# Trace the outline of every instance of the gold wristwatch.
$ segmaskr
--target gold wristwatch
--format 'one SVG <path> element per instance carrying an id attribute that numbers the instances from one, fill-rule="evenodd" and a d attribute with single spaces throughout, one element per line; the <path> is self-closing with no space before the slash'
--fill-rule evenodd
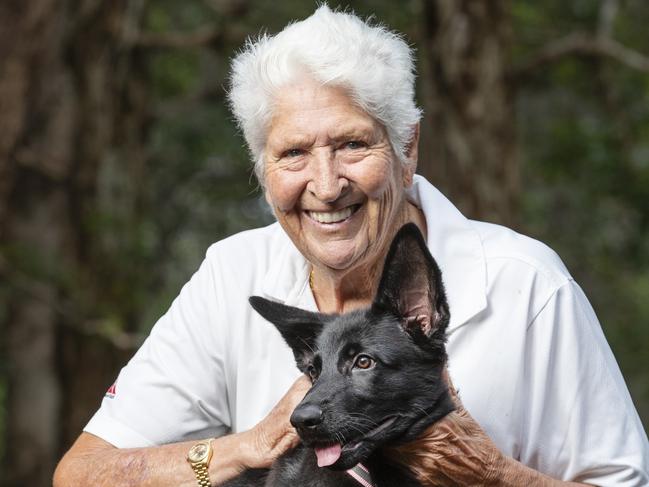
<path id="1" fill-rule="evenodd" d="M 211 487 L 209 476 L 208 468 L 213 454 L 213 450 L 211 444 L 211 439 L 207 440 L 201 441 L 192 446 L 188 452 L 187 459 L 196 476 L 199 487 Z"/>

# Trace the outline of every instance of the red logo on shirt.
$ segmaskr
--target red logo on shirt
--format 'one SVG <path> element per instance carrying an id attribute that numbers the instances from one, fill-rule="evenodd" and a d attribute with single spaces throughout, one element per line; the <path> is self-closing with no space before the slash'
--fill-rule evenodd
<path id="1" fill-rule="evenodd" d="M 114 398 L 116 394 L 116 383 L 113 383 L 106 392 L 105 397 L 110 398 Z"/>

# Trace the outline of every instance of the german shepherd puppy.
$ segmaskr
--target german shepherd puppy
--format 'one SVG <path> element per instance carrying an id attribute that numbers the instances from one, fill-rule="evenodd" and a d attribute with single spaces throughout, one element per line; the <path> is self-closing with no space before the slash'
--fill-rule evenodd
<path id="1" fill-rule="evenodd" d="M 299 434 L 302 444 L 278 459 L 270 470 L 249 470 L 224 485 L 229 487 L 260 486 L 358 487 L 359 483 L 344 471 L 362 462 L 371 475 L 374 485 L 407 487 L 419 485 L 407 472 L 393 464 L 382 452 L 381 446 L 414 440 L 428 426 L 451 411 L 453 404 L 446 384 L 441 377 L 446 362 L 445 331 L 450 316 L 439 268 L 426 247 L 423 237 L 414 224 L 407 224 L 399 230 L 388 253 L 377 293 L 371 307 L 338 315 L 315 313 L 277 303 L 255 296 L 249 298 L 253 308 L 276 327 L 293 351 L 298 368 L 311 379 L 313 386 L 291 415 L 291 422 Z"/>

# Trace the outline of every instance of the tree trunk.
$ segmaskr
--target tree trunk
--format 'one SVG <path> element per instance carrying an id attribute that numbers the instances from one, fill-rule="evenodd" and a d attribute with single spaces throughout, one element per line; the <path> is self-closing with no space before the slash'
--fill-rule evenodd
<path id="1" fill-rule="evenodd" d="M 55 1 L 18 2 L 3 3 L 0 18 L 3 52 L 0 58 L 0 100 L 2 123 L 0 134 L 0 158 L 2 170 L 0 192 L 0 229 L 5 257 L 2 281 L 12 286 L 2 294 L 5 299 L 6 362 L 8 395 L 6 407 L 6 453 L 4 485 L 47 485 L 56 458 L 60 404 L 55 352 L 57 314 L 52 304 L 59 301 L 59 288 L 48 275 L 55 268 L 70 245 L 66 190 L 66 178 L 71 167 L 72 128 L 69 115 L 72 110 L 71 81 L 62 64 L 60 53 L 64 26 Z"/>
<path id="2" fill-rule="evenodd" d="M 426 116 L 422 125 L 422 155 L 420 163 L 420 172 L 431 179 L 466 215 L 474 218 L 516 226 L 516 211 L 519 192 L 519 172 L 514 122 L 513 95 L 507 84 L 506 73 L 511 37 L 508 0 L 425 0 L 425 39 L 422 46 L 422 91 Z"/>
<path id="3" fill-rule="evenodd" d="M 113 145 L 129 146 L 131 140 L 142 141 L 143 122 L 142 97 L 133 95 L 131 81 L 123 72 L 133 61 L 133 51 L 121 42 L 128 4 L 125 0 L 97 1 L 15 0 L 0 2 L 0 240 L 1 324 L 6 337 L 3 347 L 8 392 L 5 417 L 6 447 L 0 486 L 50 486 L 53 469 L 61 453 L 61 439 L 73 436 L 65 428 L 69 425 L 78 433 L 87 414 L 62 422 L 86 400 L 77 393 L 81 389 L 95 392 L 98 401 L 123 354 L 117 357 L 105 343 L 83 339 L 83 335 L 70 331 L 83 326 L 86 310 L 93 308 L 93 297 L 102 293 L 96 289 L 84 289 L 85 274 L 92 274 L 92 241 L 89 220 L 94 210 L 98 170 L 105 158 L 114 155 Z M 78 386 L 87 379 L 94 382 L 90 388 Z M 87 364 L 79 363 L 79 357 L 85 358 Z"/>

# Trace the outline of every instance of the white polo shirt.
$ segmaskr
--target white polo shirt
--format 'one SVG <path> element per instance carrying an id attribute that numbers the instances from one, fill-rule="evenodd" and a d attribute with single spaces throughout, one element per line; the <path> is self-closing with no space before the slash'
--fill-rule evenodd
<path id="1" fill-rule="evenodd" d="M 555 253 L 543 244 L 500 226 L 468 220 L 434 187 L 418 175 L 407 197 L 426 215 L 428 245 L 442 271 L 451 313 L 448 348 L 451 377 L 466 408 L 483 427 L 502 452 L 535 469 L 556 478 L 609 486 L 649 486 L 649 444 L 617 365 L 590 304 Z M 150 446 L 247 430 L 262 420 L 298 376 L 293 356 L 277 330 L 249 307 L 248 296 L 259 295 L 307 309 L 317 310 L 308 282 L 309 265 L 277 223 L 264 228 L 243 232 L 212 245 L 201 266 L 154 328 L 140 350 L 124 368 L 85 430 L 119 447 Z"/>

